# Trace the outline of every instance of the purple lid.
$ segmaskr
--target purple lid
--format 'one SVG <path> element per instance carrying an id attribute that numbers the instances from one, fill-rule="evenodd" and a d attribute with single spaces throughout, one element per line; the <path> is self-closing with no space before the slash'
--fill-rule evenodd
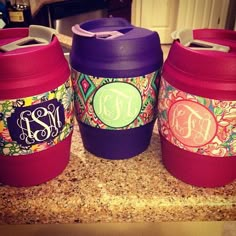
<path id="1" fill-rule="evenodd" d="M 108 77 L 129 77 L 143 75 L 157 70 L 162 66 L 163 60 L 163 54 L 161 49 L 160 40 L 157 32 L 142 28 L 133 26 L 127 21 L 121 18 L 102 18 L 96 20 L 88 21 L 72 27 L 73 35 L 72 47 L 70 57 L 71 66 L 78 71 L 90 75 Z"/>

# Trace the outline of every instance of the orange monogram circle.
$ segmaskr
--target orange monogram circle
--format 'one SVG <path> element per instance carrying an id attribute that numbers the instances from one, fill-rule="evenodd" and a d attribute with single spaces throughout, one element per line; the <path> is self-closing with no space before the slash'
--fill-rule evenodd
<path id="1" fill-rule="evenodd" d="M 193 147 L 197 147 L 202 146 L 206 144 L 212 140 L 216 134 L 217 130 L 217 124 L 215 118 L 211 112 L 211 111 L 199 103 L 187 100 L 181 100 L 172 104 L 169 111 L 168 116 L 170 128 L 174 135 L 179 141 L 185 145 Z"/>

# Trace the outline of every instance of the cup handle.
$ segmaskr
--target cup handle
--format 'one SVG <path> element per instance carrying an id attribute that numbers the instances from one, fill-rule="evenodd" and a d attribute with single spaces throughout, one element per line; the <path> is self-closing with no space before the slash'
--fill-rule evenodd
<path id="1" fill-rule="evenodd" d="M 222 45 L 209 42 L 202 40 L 200 40 L 194 39 L 193 32 L 193 30 L 189 29 L 183 29 L 185 30 L 174 31 L 171 35 L 171 37 L 175 40 L 179 40 L 181 44 L 194 50 L 209 50 L 214 51 L 229 52 L 230 48 L 230 47 Z"/>
<path id="2" fill-rule="evenodd" d="M 55 36 L 56 32 L 54 29 L 52 29 L 47 27 L 36 25 L 30 25 L 29 28 L 29 32 L 28 36 L 5 45 L 0 46 L 0 50 L 1 50 L 4 52 L 11 51 L 16 49 L 21 48 L 32 46 L 38 46 L 45 45 L 49 44 L 52 40 L 54 34 Z"/>

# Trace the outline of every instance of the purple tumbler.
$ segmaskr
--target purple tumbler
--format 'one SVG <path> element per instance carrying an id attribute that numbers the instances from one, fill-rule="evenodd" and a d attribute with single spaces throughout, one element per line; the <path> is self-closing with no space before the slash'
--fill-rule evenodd
<path id="1" fill-rule="evenodd" d="M 134 26 L 122 18 L 104 18 L 85 22 L 79 25 L 73 26 L 73 37 L 72 48 L 70 56 L 71 72 L 75 94 L 76 117 L 79 124 L 82 140 L 85 148 L 90 152 L 97 156 L 109 159 L 124 159 L 132 157 L 146 150 L 149 144 L 157 114 L 157 98 L 160 70 L 163 63 L 163 55 L 158 34 L 150 30 Z"/>

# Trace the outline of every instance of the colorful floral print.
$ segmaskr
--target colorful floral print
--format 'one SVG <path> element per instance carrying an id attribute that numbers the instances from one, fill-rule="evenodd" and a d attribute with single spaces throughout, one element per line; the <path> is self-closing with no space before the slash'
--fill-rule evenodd
<path id="1" fill-rule="evenodd" d="M 236 101 L 224 101 L 211 99 L 189 94 L 174 87 L 162 78 L 161 80 L 158 106 L 159 128 L 161 134 L 170 142 L 180 148 L 193 152 L 214 157 L 228 157 L 236 155 Z"/>

